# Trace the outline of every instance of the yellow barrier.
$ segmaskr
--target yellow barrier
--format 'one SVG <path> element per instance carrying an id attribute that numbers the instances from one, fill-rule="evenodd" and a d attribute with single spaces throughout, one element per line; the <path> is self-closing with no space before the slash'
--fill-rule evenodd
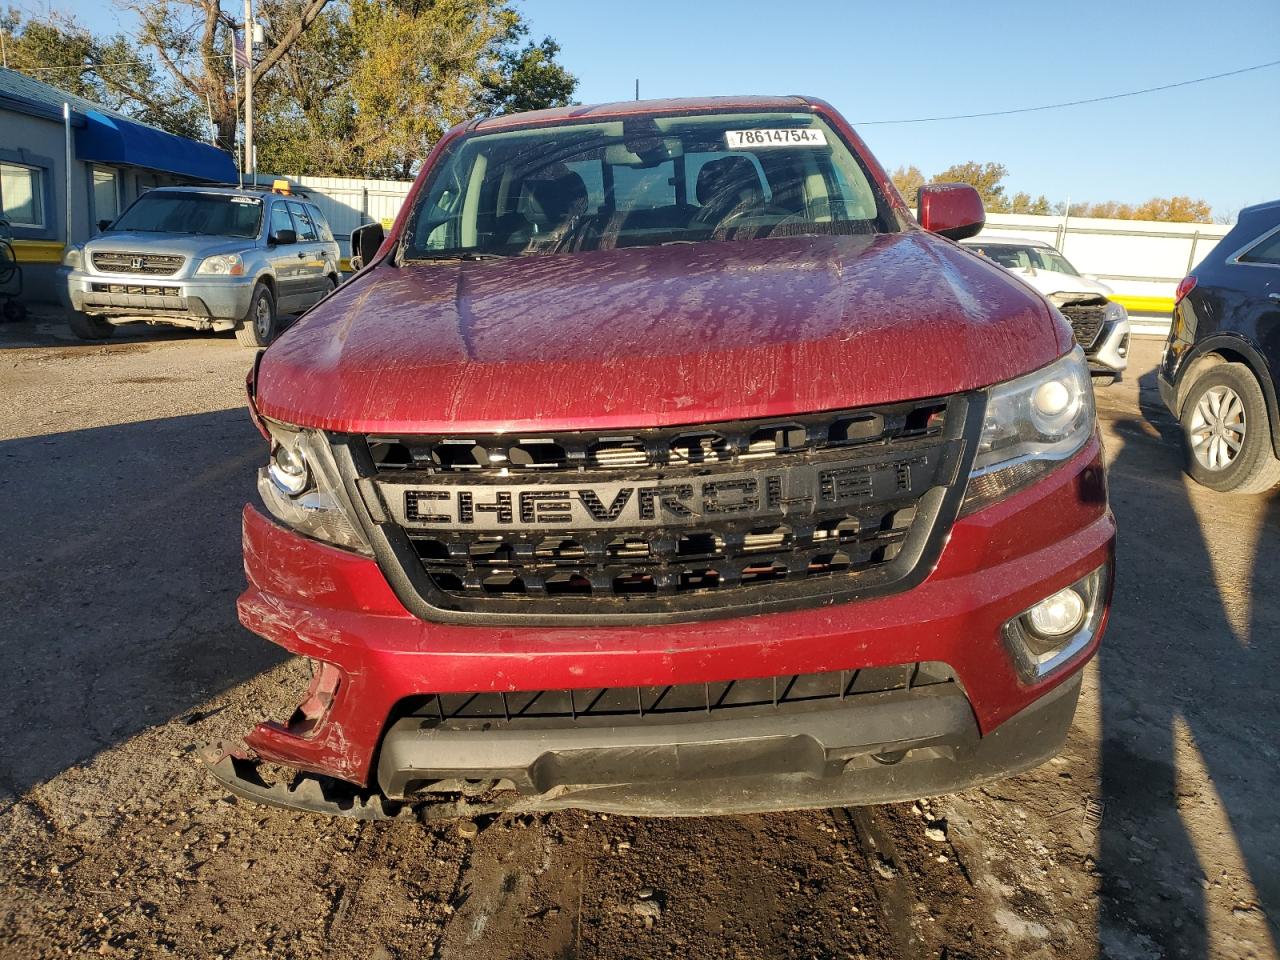
<path id="1" fill-rule="evenodd" d="M 1173 299 L 1168 297 L 1146 296 L 1112 295 L 1111 299 L 1121 304 L 1129 313 L 1152 314 L 1171 314 L 1174 307 Z"/>
<path id="2" fill-rule="evenodd" d="M 16 258 L 19 263 L 48 263 L 57 264 L 61 263 L 64 251 L 63 243 L 51 241 L 14 240 L 13 245 Z"/>

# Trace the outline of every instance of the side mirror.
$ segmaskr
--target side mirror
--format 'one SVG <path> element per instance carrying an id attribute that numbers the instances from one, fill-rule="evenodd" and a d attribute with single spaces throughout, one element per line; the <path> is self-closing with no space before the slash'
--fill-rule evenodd
<path id="1" fill-rule="evenodd" d="M 353 231 L 350 238 L 351 253 L 350 260 L 351 270 L 356 271 L 361 269 L 375 257 L 385 238 L 385 232 L 380 222 L 375 222 L 361 225 Z"/>
<path id="2" fill-rule="evenodd" d="M 938 183 L 920 187 L 917 218 L 924 229 L 952 240 L 960 240 L 977 235 L 985 225 L 985 213 L 981 198 L 976 189 L 967 184 L 949 183 Z"/>
<path id="3" fill-rule="evenodd" d="M 102 219 L 97 222 L 97 227 L 100 232 L 104 232 L 109 229 L 113 221 L 108 219 Z"/>
<path id="4" fill-rule="evenodd" d="M 292 229 L 282 229 L 273 233 L 269 236 L 268 241 L 271 245 L 288 245 L 297 243 L 296 231 Z"/>

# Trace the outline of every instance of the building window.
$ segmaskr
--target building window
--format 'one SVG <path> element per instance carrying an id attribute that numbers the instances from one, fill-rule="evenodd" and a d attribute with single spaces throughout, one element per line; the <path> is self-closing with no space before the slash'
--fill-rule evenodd
<path id="1" fill-rule="evenodd" d="M 92 172 L 93 205 L 95 224 L 102 221 L 114 221 L 120 214 L 119 197 L 119 177 L 114 169 L 94 166 Z"/>
<path id="2" fill-rule="evenodd" d="M 6 162 L 0 162 L 0 216 L 14 226 L 41 228 L 45 226 L 43 171 L 38 168 Z"/>

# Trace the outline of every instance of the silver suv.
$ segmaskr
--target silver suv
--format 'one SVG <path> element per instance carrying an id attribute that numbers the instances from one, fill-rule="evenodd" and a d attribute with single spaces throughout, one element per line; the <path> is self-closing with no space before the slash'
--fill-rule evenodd
<path id="1" fill-rule="evenodd" d="M 173 324 L 205 330 L 234 330 L 241 344 L 256 347 L 267 345 L 280 330 L 279 317 L 304 311 L 335 288 L 339 281 L 340 250 L 319 208 L 304 195 L 290 193 L 282 180 L 271 190 L 224 187 L 167 187 L 150 190 L 128 207 L 113 224 L 100 224 L 104 232 L 83 245 L 70 247 L 66 255 L 72 331 L 85 340 L 111 337 L 115 324 L 138 321 Z"/>

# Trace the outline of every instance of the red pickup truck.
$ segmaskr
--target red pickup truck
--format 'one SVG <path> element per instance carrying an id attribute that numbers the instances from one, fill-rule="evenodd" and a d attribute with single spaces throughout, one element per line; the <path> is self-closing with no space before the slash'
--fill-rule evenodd
<path id="1" fill-rule="evenodd" d="M 982 204 L 971 187 L 938 184 L 921 190 L 918 223 L 857 135 L 827 103 L 799 97 L 654 101 L 568 108 L 472 121 L 447 133 L 431 153 L 390 232 L 371 224 L 353 239 L 362 269 L 260 355 L 248 383 L 252 414 L 271 447 L 258 484 L 263 505 L 244 508 L 244 625 L 312 663 L 311 683 L 293 717 L 203 749 L 209 769 L 233 791 L 266 802 L 356 817 L 560 808 L 679 815 L 876 803 L 953 790 L 1040 764 L 1061 746 L 1109 612 L 1115 539 L 1087 365 L 1061 315 L 1028 287 L 954 242 L 982 229 Z"/>

